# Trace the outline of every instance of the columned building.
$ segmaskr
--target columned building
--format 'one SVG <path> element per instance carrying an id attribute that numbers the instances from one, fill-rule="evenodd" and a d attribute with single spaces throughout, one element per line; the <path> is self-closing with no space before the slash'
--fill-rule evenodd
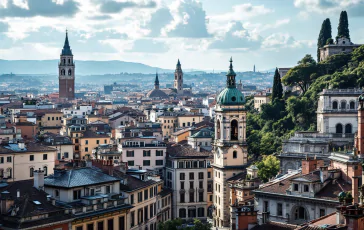
<path id="1" fill-rule="evenodd" d="M 66 36 L 63 49 L 60 57 L 59 68 L 59 98 L 61 98 L 71 100 L 75 98 L 75 65 L 73 61 L 73 56 L 72 51 L 69 44 L 68 38 L 68 34 L 66 31 Z"/>
<path id="2" fill-rule="evenodd" d="M 178 96 L 179 95 L 183 95 L 184 91 L 183 90 L 183 71 L 182 73 L 181 65 L 179 59 L 178 60 L 176 67 L 175 74 L 174 87 L 177 91 Z"/>
<path id="3" fill-rule="evenodd" d="M 214 177 L 214 205 L 215 209 L 214 214 L 214 226 L 219 227 L 230 227 L 230 216 L 229 207 L 230 189 L 228 185 L 228 179 L 244 171 L 247 163 L 246 123 L 246 117 L 247 113 L 244 107 L 244 95 L 236 88 L 236 75 L 233 69 L 232 63 L 232 59 L 230 59 L 230 67 L 227 75 L 227 81 L 226 88 L 218 95 L 215 114 L 215 139 L 213 143 L 214 164 L 212 164 Z"/>

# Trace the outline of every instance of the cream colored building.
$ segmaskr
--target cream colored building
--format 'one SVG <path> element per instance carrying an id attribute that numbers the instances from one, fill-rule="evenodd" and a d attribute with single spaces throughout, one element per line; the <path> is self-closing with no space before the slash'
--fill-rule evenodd
<path id="1" fill-rule="evenodd" d="M 271 102 L 271 98 L 270 95 L 269 95 L 265 93 L 260 93 L 255 95 L 254 96 L 254 108 L 260 112 L 261 111 L 261 107 L 263 104 L 267 104 Z"/>
<path id="2" fill-rule="evenodd" d="M 204 114 L 188 113 L 184 114 L 180 114 L 173 112 L 166 112 L 158 117 L 158 121 L 161 125 L 164 138 L 170 138 L 177 128 L 185 128 L 194 126 L 197 123 L 202 122 L 204 118 Z"/>
<path id="3" fill-rule="evenodd" d="M 29 143 L 27 144 L 21 143 L 17 144 L 0 145 L 0 178 L 5 179 L 9 181 L 13 181 L 28 180 L 34 178 L 34 171 L 40 169 L 44 170 L 45 175 L 49 175 L 53 173 L 53 169 L 55 166 L 56 153 L 56 149 L 36 143 Z"/>

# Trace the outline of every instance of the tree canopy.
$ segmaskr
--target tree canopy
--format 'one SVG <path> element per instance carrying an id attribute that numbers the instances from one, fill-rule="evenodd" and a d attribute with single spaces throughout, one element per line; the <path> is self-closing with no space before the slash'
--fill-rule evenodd
<path id="1" fill-rule="evenodd" d="M 182 229 L 195 230 L 211 230 L 212 226 L 212 224 L 210 223 L 203 223 L 198 219 L 194 219 L 193 225 L 192 225 L 189 227 L 184 227 L 183 224 L 182 220 L 178 218 L 178 219 L 169 220 L 165 222 L 160 222 L 158 225 L 157 229 L 160 230 L 178 230 Z"/>
<path id="2" fill-rule="evenodd" d="M 283 94 L 283 90 L 281 81 L 281 77 L 278 71 L 278 68 L 276 68 L 274 76 L 273 84 L 272 95 L 272 100 L 281 99 L 282 99 Z"/>
<path id="3" fill-rule="evenodd" d="M 278 159 L 274 156 L 272 155 L 267 155 L 269 156 L 264 156 L 262 161 L 261 161 L 256 165 L 259 170 L 258 173 L 258 177 L 265 182 L 267 182 L 270 178 L 275 177 L 278 173 L 280 169 L 280 163 Z"/>
<path id="4" fill-rule="evenodd" d="M 348 20 L 348 16 L 346 11 L 342 11 L 340 15 L 337 38 L 344 37 L 350 39 L 349 26 Z"/>
<path id="5" fill-rule="evenodd" d="M 320 48 L 321 48 L 327 44 L 329 44 L 333 43 L 332 36 L 332 32 L 331 23 L 329 18 L 328 18 L 324 20 L 322 24 L 318 39 L 317 48 L 317 60 L 319 63 L 320 59 Z"/>

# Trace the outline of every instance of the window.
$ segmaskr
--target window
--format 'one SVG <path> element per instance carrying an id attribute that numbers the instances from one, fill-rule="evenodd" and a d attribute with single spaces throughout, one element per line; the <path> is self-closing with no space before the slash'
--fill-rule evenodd
<path id="1" fill-rule="evenodd" d="M 304 192 L 309 192 L 309 186 L 308 185 L 304 185 Z"/>
<path id="2" fill-rule="evenodd" d="M 142 192 L 139 192 L 138 195 L 138 202 L 142 202 L 143 200 L 143 196 Z"/>
<path id="3" fill-rule="evenodd" d="M 180 203 L 185 203 L 185 195 L 186 194 L 182 193 L 180 195 Z"/>
<path id="4" fill-rule="evenodd" d="M 52 117 L 52 120 L 54 120 L 54 117 Z"/>
<path id="5" fill-rule="evenodd" d="M 194 202 L 194 198 L 195 198 L 194 192 L 190 192 L 189 195 L 189 200 L 190 204 L 192 202 Z"/>
<path id="6" fill-rule="evenodd" d="M 237 157 L 237 151 L 233 151 L 233 158 L 236 159 Z"/>
<path id="7" fill-rule="evenodd" d="M 199 172 L 198 176 L 199 174 L 199 179 L 204 179 L 204 173 L 203 172 Z"/>
<path id="8" fill-rule="evenodd" d="M 143 160 L 143 166 L 150 166 L 150 160 Z"/>
<path id="9" fill-rule="evenodd" d="M 43 154 L 43 160 L 47 160 L 47 154 Z"/>
<path id="10" fill-rule="evenodd" d="M 0 163 L 3 164 L 4 162 L 4 157 L 0 157 Z"/>
<path id="11" fill-rule="evenodd" d="M 34 168 L 32 168 L 34 167 L 30 168 L 30 177 L 34 177 Z"/>
<path id="12" fill-rule="evenodd" d="M 139 208 L 141 209 L 138 209 L 138 224 L 139 224 L 143 222 L 143 208 Z"/>
<path id="13" fill-rule="evenodd" d="M 144 200 L 147 200 L 148 198 L 148 189 L 144 190 Z"/>
<path id="14" fill-rule="evenodd" d="M 277 206 L 277 216 L 283 216 L 283 207 L 282 203 L 278 203 Z"/>
<path id="15" fill-rule="evenodd" d="M 209 201 L 212 202 L 213 200 L 213 195 L 210 195 L 209 197 Z"/>
<path id="16" fill-rule="evenodd" d="M 298 184 L 293 184 L 293 189 L 294 191 L 298 191 Z"/>
<path id="17" fill-rule="evenodd" d="M 150 219 L 148 217 L 148 206 L 145 206 L 144 209 L 144 219 L 146 220 Z"/>
<path id="18" fill-rule="evenodd" d="M 73 200 L 77 200 L 80 199 L 81 195 L 81 190 L 74 190 L 73 193 Z"/>
<path id="19" fill-rule="evenodd" d="M 150 197 L 153 197 L 154 196 L 153 192 L 153 188 L 154 187 L 150 188 L 150 192 L 148 193 L 150 193 Z"/>
<path id="20" fill-rule="evenodd" d="M 199 181 L 199 188 L 202 189 L 203 189 L 203 181 Z"/>
<path id="21" fill-rule="evenodd" d="M 179 210 L 179 217 L 182 218 L 186 218 L 186 209 L 182 209 L 184 208 L 180 209 Z"/>
<path id="22" fill-rule="evenodd" d="M 134 204 L 134 194 L 131 194 L 130 197 L 130 203 L 133 204 Z"/>
<path id="23" fill-rule="evenodd" d="M 345 133 L 349 134 L 352 133 L 352 125 L 350 124 L 346 124 L 345 127 Z"/>
<path id="24" fill-rule="evenodd" d="M 350 103 L 350 109 L 355 109 L 355 103 L 356 102 L 352 101 Z"/>
<path id="25" fill-rule="evenodd" d="M 29 157 L 30 159 L 28 160 L 33 161 L 34 161 L 34 155 L 30 155 Z"/>
<path id="26" fill-rule="evenodd" d="M 10 156 L 7 157 L 7 161 L 8 163 L 12 162 L 12 157 Z"/>
<path id="27" fill-rule="evenodd" d="M 107 223 L 108 228 L 106 229 L 114 229 L 114 219 L 109 219 L 108 218 Z"/>
<path id="28" fill-rule="evenodd" d="M 85 144 L 87 145 L 88 144 L 88 140 L 85 140 Z"/>
<path id="29" fill-rule="evenodd" d="M 128 161 L 128 166 L 134 166 L 134 161 Z"/>
<path id="30" fill-rule="evenodd" d="M 191 162 L 187 161 L 186 164 L 186 168 L 191 168 Z"/>
<path id="31" fill-rule="evenodd" d="M 134 151 L 127 151 L 126 155 L 128 156 L 126 157 L 134 157 Z"/>
<path id="32" fill-rule="evenodd" d="M 264 201 L 263 212 L 269 212 L 269 202 L 268 201 Z"/>
<path id="33" fill-rule="evenodd" d="M 69 153 L 68 152 L 64 152 L 64 158 L 68 158 L 69 157 Z"/>
<path id="34" fill-rule="evenodd" d="M 59 190 L 55 190 L 55 197 L 59 197 Z"/>
<path id="35" fill-rule="evenodd" d="M 104 143 L 105 144 L 107 144 L 107 140 L 105 138 Z"/>
<path id="36" fill-rule="evenodd" d="M 198 168 L 198 163 L 199 162 L 195 161 L 193 163 L 193 168 Z"/>
<path id="37" fill-rule="evenodd" d="M 199 202 L 203 202 L 205 200 L 203 199 L 204 195 L 203 192 L 199 192 Z"/>
<path id="38" fill-rule="evenodd" d="M 192 180 L 194 179 L 194 173 L 192 172 L 190 173 L 189 174 L 189 179 Z"/>
<path id="39" fill-rule="evenodd" d="M 88 224 L 87 225 L 87 230 L 93 230 L 94 228 L 94 224 L 92 223 Z"/>
<path id="40" fill-rule="evenodd" d="M 106 186 L 106 194 L 110 194 L 111 192 L 111 185 L 107 185 L 109 186 Z"/>
<path id="41" fill-rule="evenodd" d="M 50 117 L 48 117 L 48 122 L 50 119 Z"/>
<path id="42" fill-rule="evenodd" d="M 346 101 L 341 101 L 341 109 L 346 109 Z"/>
<path id="43" fill-rule="evenodd" d="M 342 123 L 341 125 L 340 123 L 336 125 L 336 133 L 343 133 L 343 128 Z"/>
<path id="44" fill-rule="evenodd" d="M 133 212 L 135 211 L 131 212 L 131 226 L 132 228 L 135 224 L 135 212 Z"/>
<path id="45" fill-rule="evenodd" d="M 163 166 L 163 160 L 156 160 L 156 165 L 159 166 Z"/>
<path id="46" fill-rule="evenodd" d="M 143 157 L 150 157 L 151 155 L 151 151 L 149 150 L 143 150 Z"/>
<path id="47" fill-rule="evenodd" d="M 76 230 L 83 230 L 83 226 L 81 225 L 82 226 L 78 226 L 77 225 Z"/>
<path id="48" fill-rule="evenodd" d="M 99 144 L 100 142 L 100 140 L 98 140 L 97 139 L 96 144 Z"/>
<path id="49" fill-rule="evenodd" d="M 204 213 L 204 208 L 198 208 L 198 217 L 204 217 L 205 216 Z"/>
<path id="50" fill-rule="evenodd" d="M 178 162 L 178 168 L 184 168 L 184 162 Z"/>
<path id="51" fill-rule="evenodd" d="M 320 217 L 326 216 L 325 215 L 325 209 L 320 209 Z"/>
<path id="52" fill-rule="evenodd" d="M 203 161 L 199 161 L 199 168 L 204 168 L 205 162 Z"/>
<path id="53" fill-rule="evenodd" d="M 104 221 L 99 221 L 101 222 L 97 222 L 97 230 L 103 230 L 104 228 Z"/>
<path id="54" fill-rule="evenodd" d="M 85 147 L 85 152 L 88 152 L 88 147 Z"/>
<path id="55" fill-rule="evenodd" d="M 208 178 L 211 178 L 211 172 L 208 172 Z"/>
<path id="56" fill-rule="evenodd" d="M 185 189 L 184 184 L 184 182 L 180 182 L 180 189 Z"/>
<path id="57" fill-rule="evenodd" d="M 231 129 L 230 136 L 231 140 L 238 140 L 238 124 L 237 120 L 233 120 L 231 123 Z"/>
<path id="58" fill-rule="evenodd" d="M 185 180 L 185 173 L 180 173 L 180 180 Z"/>
<path id="59" fill-rule="evenodd" d="M 163 150 L 156 150 L 156 156 L 163 156 Z"/>
<path id="60" fill-rule="evenodd" d="M 7 178 L 12 178 L 12 168 L 8 168 L 7 171 Z"/>

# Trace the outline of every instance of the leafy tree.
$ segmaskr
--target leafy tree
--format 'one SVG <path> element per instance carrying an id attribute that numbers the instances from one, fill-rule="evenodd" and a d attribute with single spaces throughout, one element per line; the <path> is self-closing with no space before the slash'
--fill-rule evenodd
<path id="1" fill-rule="evenodd" d="M 308 89 L 313 79 L 312 76 L 314 76 L 313 74 L 317 72 L 317 64 L 315 60 L 313 59 L 311 55 L 307 54 L 304 58 L 299 61 L 297 66 L 289 70 L 288 73 L 284 76 L 282 80 L 285 85 L 292 86 L 299 86 L 302 91 L 303 96 L 304 95 Z"/>
<path id="2" fill-rule="evenodd" d="M 208 222 L 209 223 L 202 223 L 199 219 L 195 219 L 194 222 L 194 227 L 191 229 L 198 230 L 211 230 L 212 228 L 212 224 Z"/>
<path id="3" fill-rule="evenodd" d="M 179 228 L 182 224 L 182 220 L 178 218 L 178 219 L 169 220 L 165 222 L 161 222 L 159 223 L 157 228 L 159 229 L 157 230 L 178 230 L 178 226 Z"/>
<path id="4" fill-rule="evenodd" d="M 282 99 L 283 94 L 283 90 L 281 81 L 281 77 L 279 73 L 277 68 L 276 68 L 274 76 L 273 84 L 272 97 L 272 101 L 276 100 L 277 99 Z"/>
<path id="5" fill-rule="evenodd" d="M 339 23 L 338 28 L 338 30 L 337 39 L 341 37 L 344 37 L 350 39 L 349 28 L 348 20 L 348 16 L 346 11 L 342 11 L 340 15 Z"/>
<path id="6" fill-rule="evenodd" d="M 267 155 L 269 156 L 264 156 L 262 161 L 258 162 L 257 165 L 256 165 L 259 170 L 258 173 L 258 177 L 265 182 L 266 182 L 271 178 L 275 176 L 276 176 L 279 171 L 280 167 L 280 163 L 278 159 L 275 156 L 271 155 Z"/>
<path id="7" fill-rule="evenodd" d="M 319 63 L 320 59 L 320 48 L 321 48 L 326 45 L 330 38 L 332 41 L 332 32 L 331 23 L 329 18 L 328 18 L 324 20 L 322 24 L 318 39 L 317 48 L 317 60 Z"/>

